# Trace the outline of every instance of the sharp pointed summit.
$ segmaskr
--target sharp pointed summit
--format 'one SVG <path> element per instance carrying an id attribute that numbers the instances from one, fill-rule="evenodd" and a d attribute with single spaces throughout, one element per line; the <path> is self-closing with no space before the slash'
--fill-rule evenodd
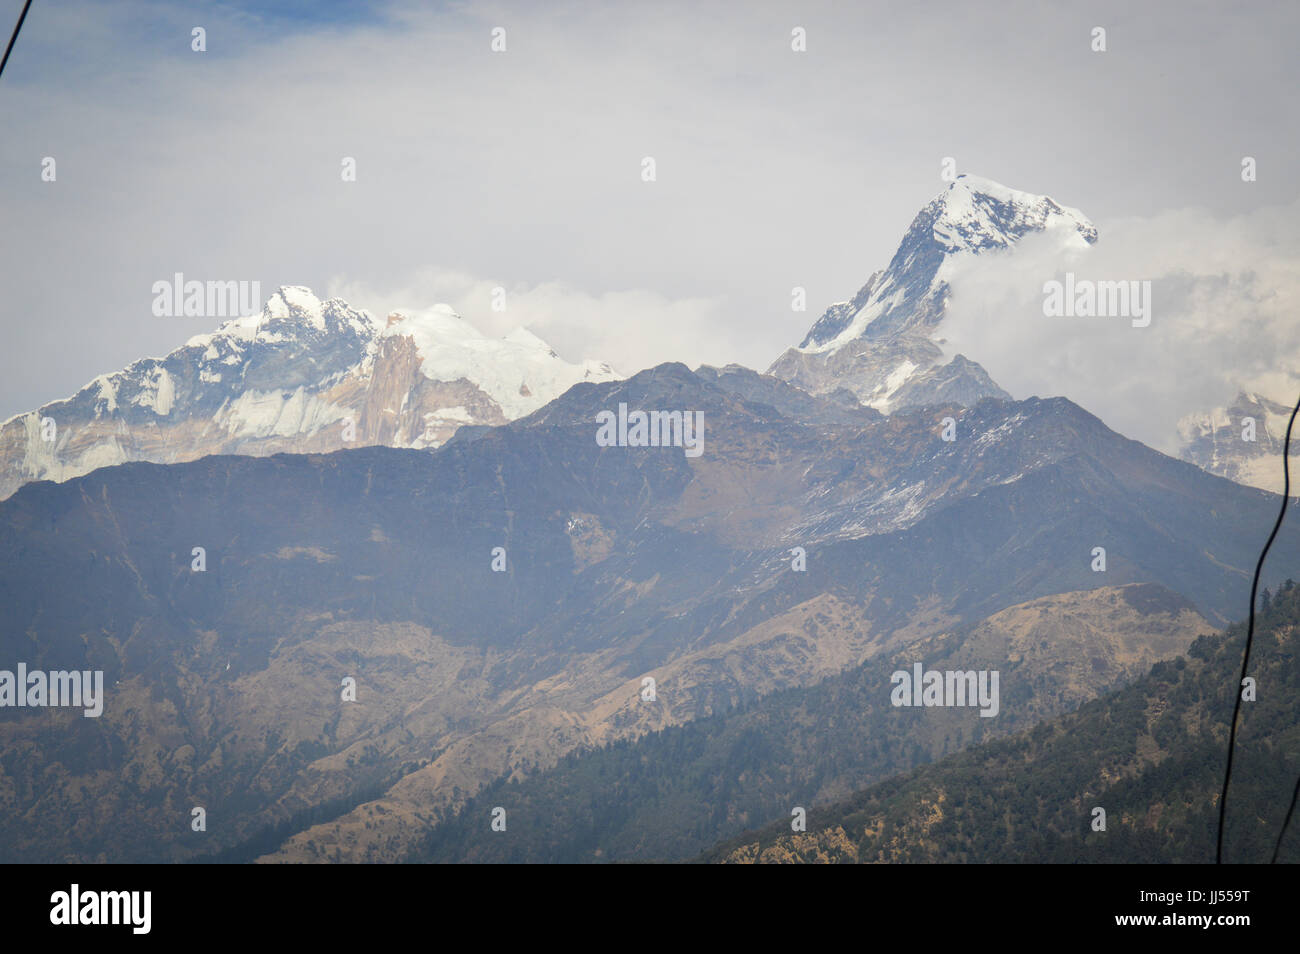
<path id="1" fill-rule="evenodd" d="M 885 412 L 906 406 L 953 400 L 967 405 L 984 397 L 1008 398 L 979 364 L 962 356 L 940 367 L 944 355 L 933 337 L 943 318 L 952 289 L 949 283 L 958 262 L 970 256 L 1007 253 L 1027 234 L 1040 232 L 1054 235 L 1064 249 L 1086 247 L 1097 240 L 1097 230 L 1079 210 L 1058 204 L 1053 198 L 1012 189 L 984 178 L 962 174 L 917 214 L 886 269 L 875 272 L 851 300 L 831 305 L 811 328 L 798 347 L 787 350 L 768 371 L 814 393 L 827 393 L 842 387 L 851 390 L 863 403 Z"/>

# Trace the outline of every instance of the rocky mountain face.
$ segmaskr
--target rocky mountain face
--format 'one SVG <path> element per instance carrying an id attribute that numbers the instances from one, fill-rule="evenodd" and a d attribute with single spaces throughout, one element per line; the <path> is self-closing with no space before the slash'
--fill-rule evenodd
<path id="1" fill-rule="evenodd" d="M 962 629 L 1027 600 L 1132 583 L 1158 583 L 1214 623 L 1246 601 L 1261 528 L 1274 518 L 1275 497 L 1227 482 L 1120 437 L 1064 398 L 903 409 L 887 416 L 834 395 L 819 397 L 741 368 L 700 370 L 669 363 L 620 381 L 579 383 L 548 404 L 504 426 L 464 428 L 434 452 L 374 447 L 315 455 L 213 456 L 182 464 L 124 463 L 61 483 L 29 483 L 0 506 L 0 655 L 36 670 L 103 669 L 107 694 L 100 719 L 63 709 L 0 708 L 0 855 L 14 859 L 180 860 L 214 856 L 293 860 L 394 860 L 493 779 L 542 771 L 566 753 L 705 717 L 781 689 L 811 685 L 916 641 Z M 703 452 L 689 457 L 682 446 L 601 445 L 597 418 L 621 408 L 700 414 Z M 1300 558 L 1300 543 L 1278 538 L 1279 566 Z M 190 830 L 192 807 L 207 809 L 207 831 Z M 345 679 L 356 680 L 355 701 L 340 696 Z"/>
<path id="2" fill-rule="evenodd" d="M 816 394 L 846 387 L 868 406 L 887 412 L 904 407 L 947 402 L 971 405 L 982 397 L 1009 398 L 977 363 L 959 354 L 946 363 L 935 337 L 953 289 L 949 283 L 957 267 L 969 257 L 1006 254 L 1028 233 L 1048 233 L 1065 249 L 1086 247 L 1097 240 L 1097 229 L 1077 210 L 1059 205 L 1051 198 L 1018 191 L 978 177 L 960 176 L 916 216 L 886 269 L 874 273 L 851 300 L 833 305 L 816 321 L 802 342 L 778 358 L 768 371 Z"/>
<path id="3" fill-rule="evenodd" d="M 214 333 L 198 335 L 165 357 L 139 360 L 122 371 L 100 376 L 70 398 L 9 419 L 0 426 L 0 500 L 30 480 L 66 480 L 99 467 L 139 460 L 172 463 L 218 454 L 268 455 L 280 452 L 317 452 L 376 444 L 414 448 L 439 447 L 463 424 L 501 424 L 538 408 L 578 381 L 613 380 L 619 375 L 596 361 L 575 365 L 564 362 L 542 341 L 521 328 L 502 340 L 484 337 L 446 306 L 410 314 L 394 313 L 384 323 L 336 298 L 321 303 L 307 288 L 282 286 L 258 315 L 227 321 Z"/>
<path id="4" fill-rule="evenodd" d="M 1183 442 L 1180 457 L 1208 471 L 1239 483 L 1281 493 L 1284 485 L 1282 459 L 1287 425 L 1292 408 L 1253 393 L 1241 392 L 1229 407 L 1187 416 L 1179 423 L 1179 435 Z M 1291 456 L 1300 455 L 1300 434 L 1293 434 Z M 1298 485 L 1295 476 L 1300 470 L 1292 461 L 1293 489 Z"/>

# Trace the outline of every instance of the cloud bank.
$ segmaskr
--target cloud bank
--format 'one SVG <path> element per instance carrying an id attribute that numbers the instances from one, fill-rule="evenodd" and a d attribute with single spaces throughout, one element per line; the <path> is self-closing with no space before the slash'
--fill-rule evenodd
<path id="1" fill-rule="evenodd" d="M 947 354 L 960 352 L 984 365 L 995 380 L 1015 397 L 1064 395 L 1086 407 L 1117 431 L 1169 453 L 1178 449 L 1177 421 L 1186 415 L 1224 405 L 1244 388 L 1291 406 L 1300 392 L 1300 202 L 1227 218 L 1200 209 L 1186 209 L 1099 224 L 1099 243 L 1066 259 L 1047 241 L 1031 235 L 1012 253 L 968 262 L 954 274 L 947 317 L 939 329 Z M 1044 283 L 1061 279 L 1067 270 L 1083 281 L 1151 281 L 1151 324 L 1141 329 L 1126 318 L 1044 317 Z"/>
<path id="2" fill-rule="evenodd" d="M 604 360 L 625 376 L 669 360 L 722 365 L 734 360 L 735 344 L 723 317 L 725 302 L 722 297 L 673 299 L 642 289 L 594 294 L 557 281 L 529 285 L 488 280 L 452 270 L 431 267 L 423 269 L 396 288 L 375 288 L 365 281 L 337 278 L 330 282 L 327 292 L 382 317 L 392 311 L 414 312 L 438 303 L 447 303 L 482 333 L 502 337 L 521 325 L 544 340 L 566 361 Z M 494 310 L 494 300 L 503 303 L 501 310 Z"/>

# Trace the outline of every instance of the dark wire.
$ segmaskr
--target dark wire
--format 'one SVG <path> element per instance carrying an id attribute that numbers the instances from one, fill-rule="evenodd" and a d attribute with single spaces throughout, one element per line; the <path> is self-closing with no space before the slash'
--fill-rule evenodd
<path id="1" fill-rule="evenodd" d="M 0 75 L 3 74 L 4 67 L 8 60 L 12 49 L 15 43 L 31 4 L 32 0 L 26 0 L 3 56 L 0 60 Z"/>
<path id="2" fill-rule="evenodd" d="M 1222 855 L 1227 793 L 1231 776 L 1238 720 L 1242 701 L 1242 684 L 1246 677 L 1255 624 L 1256 595 L 1264 561 L 1286 515 L 1289 502 L 1289 449 L 1293 425 L 1300 410 L 1299 399 L 1287 425 L 1283 456 L 1284 484 L 1280 512 L 1257 563 L 1251 588 L 1247 638 L 1240 677 L 1235 688 L 1235 701 L 1231 725 L 1226 769 L 1219 805 L 1219 819 L 1216 852 L 1216 864 L 1222 863 Z M 1289 811 L 1286 819 L 1289 824 L 1290 815 Z M 1296 803 L 1293 797 L 1292 810 Z"/>
<path id="3" fill-rule="evenodd" d="M 1300 777 L 1298 777 L 1290 805 L 1276 843 L 1274 852 L 1269 863 L 1276 863 L 1279 855 L 1283 839 L 1288 827 L 1295 809 L 1297 801 L 1297 797 L 1300 797 Z"/>

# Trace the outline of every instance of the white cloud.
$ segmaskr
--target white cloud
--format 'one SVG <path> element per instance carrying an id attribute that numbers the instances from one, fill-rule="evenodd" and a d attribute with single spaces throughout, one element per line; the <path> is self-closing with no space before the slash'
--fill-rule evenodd
<path id="1" fill-rule="evenodd" d="M 601 360 L 625 375 L 668 361 L 721 364 L 734 360 L 735 342 L 723 320 L 724 304 L 722 297 L 670 299 L 645 289 L 591 293 L 558 281 L 535 284 L 505 284 L 452 270 L 429 267 L 394 288 L 377 288 L 363 280 L 338 277 L 331 281 L 327 292 L 381 317 L 392 311 L 417 311 L 442 302 L 450 305 L 480 332 L 501 337 L 522 326 L 547 342 L 565 361 Z M 493 290 L 505 288 L 504 311 L 492 310 Z"/>
<path id="2" fill-rule="evenodd" d="M 1099 243 L 1069 260 L 1062 259 L 1045 239 L 1030 236 L 1013 254 L 976 259 L 955 275 L 948 316 L 940 330 L 949 353 L 960 352 L 982 363 L 996 381 L 1016 397 L 1066 395 L 1121 432 L 1168 453 L 1178 448 L 1177 421 L 1185 415 L 1223 405 L 1244 387 L 1290 406 L 1300 388 L 1300 202 L 1224 219 L 1196 208 L 1099 224 Z M 1070 270 L 1078 279 L 1151 281 L 1152 317 L 1149 327 L 1135 327 L 1125 318 L 1051 318 L 1043 316 L 1044 284 Z"/>

